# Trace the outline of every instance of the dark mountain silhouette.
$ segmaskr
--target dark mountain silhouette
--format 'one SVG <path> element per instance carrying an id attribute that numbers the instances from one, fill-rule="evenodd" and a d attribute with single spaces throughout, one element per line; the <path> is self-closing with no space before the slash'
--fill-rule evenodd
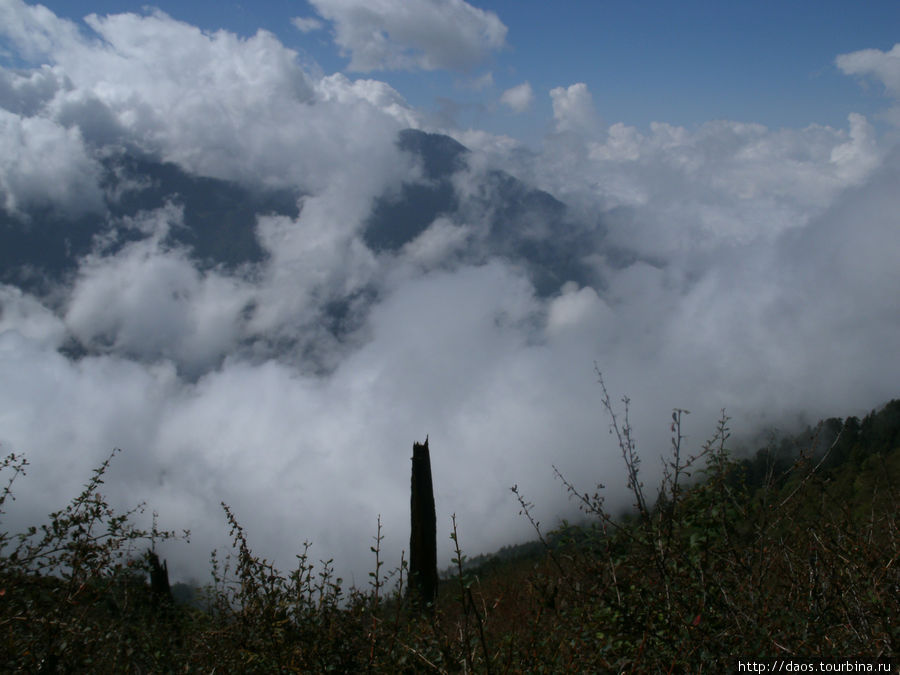
<path id="1" fill-rule="evenodd" d="M 76 266 L 78 258 L 90 251 L 94 237 L 107 229 L 102 215 L 89 214 L 74 218 L 67 218 L 49 209 L 31 211 L 27 220 L 0 209 L 0 283 L 15 285 L 33 292 L 43 292 L 51 281 L 57 280 Z"/>
<path id="2" fill-rule="evenodd" d="M 148 235 L 140 229 L 121 225 L 124 218 L 173 203 L 183 208 L 183 225 L 172 226 L 164 244 L 186 247 L 200 268 L 220 266 L 230 269 L 264 260 L 266 253 L 255 234 L 258 215 L 275 214 L 297 217 L 299 192 L 288 190 L 262 190 L 219 179 L 192 175 L 175 164 L 126 153 L 103 159 L 104 212 L 72 216 L 48 208 L 23 215 L 0 212 L 0 281 L 40 293 L 76 270 L 80 258 L 96 249 L 100 240 L 105 254 L 113 253 L 128 243 Z M 451 137 L 409 129 L 400 132 L 397 142 L 401 150 L 414 156 L 421 166 L 421 180 L 404 183 L 400 189 L 377 199 L 361 233 L 366 244 L 377 253 L 394 253 L 418 237 L 441 215 L 454 224 L 469 226 L 471 236 L 458 254 L 461 261 L 475 265 L 499 256 L 524 269 L 541 296 L 552 295 L 568 280 L 597 287 L 603 284 L 583 256 L 603 249 L 601 222 L 585 223 L 571 217 L 566 205 L 547 192 L 535 188 L 502 170 L 469 170 L 470 151 Z M 460 192 L 456 182 L 462 182 L 468 187 Z"/>
<path id="3" fill-rule="evenodd" d="M 459 205 L 452 182 L 453 175 L 467 166 L 466 155 L 470 152 L 464 146 L 447 136 L 406 129 L 399 134 L 398 145 L 401 149 L 419 159 L 423 167 L 424 181 L 417 183 L 404 183 L 398 196 L 378 198 L 364 231 L 364 239 L 368 247 L 375 251 L 396 250 L 417 237 L 440 215 L 455 213 Z"/>
<path id="4" fill-rule="evenodd" d="M 0 210 L 0 282 L 14 284 L 29 290 L 39 290 L 47 284 L 60 280 L 76 268 L 79 259 L 93 250 L 97 236 L 112 234 L 109 217 L 131 216 L 159 208 L 170 202 L 183 206 L 184 226 L 172 228 L 165 243 L 187 247 L 200 266 L 223 265 L 227 267 L 263 260 L 265 253 L 254 234 L 257 214 L 275 213 L 294 217 L 298 215 L 297 194 L 288 190 L 255 191 L 232 182 L 189 174 L 174 164 L 127 155 L 104 159 L 105 212 L 73 217 L 48 208 L 28 212 L 25 217 Z M 138 230 L 120 227 L 109 240 L 113 242 L 107 252 L 146 235 Z"/>
<path id="5" fill-rule="evenodd" d="M 244 263 L 261 261 L 266 255 L 255 234 L 256 216 L 264 214 L 279 214 L 296 218 L 299 213 L 297 202 L 299 194 L 290 190 L 273 190 L 255 191 L 234 182 L 188 174 L 172 163 L 162 163 L 127 156 L 117 164 L 118 171 L 125 171 L 125 177 L 149 181 L 149 185 L 139 190 L 126 192 L 110 209 L 116 215 L 125 215 L 161 207 L 169 200 L 184 206 L 184 228 L 174 228 L 169 234 L 170 243 L 188 246 L 196 259 L 208 265 L 224 264 L 229 267 Z"/>
<path id="6" fill-rule="evenodd" d="M 547 192 L 536 189 L 504 171 L 490 170 L 466 179 L 477 181 L 477 188 L 461 198 L 454 185 L 454 176 L 468 168 L 469 150 L 448 136 L 409 129 L 399 134 L 398 145 L 402 150 L 413 155 L 422 163 L 423 180 L 404 184 L 398 194 L 379 198 L 364 229 L 364 241 L 374 251 L 396 251 L 424 232 L 438 217 L 443 216 L 455 223 L 474 225 L 476 240 L 465 254 L 475 262 L 499 255 L 526 268 L 539 294 L 553 294 L 568 280 L 583 284 L 597 281 L 581 255 L 587 250 L 594 250 L 603 234 L 599 224 L 582 224 L 571 219 L 565 205 Z"/>

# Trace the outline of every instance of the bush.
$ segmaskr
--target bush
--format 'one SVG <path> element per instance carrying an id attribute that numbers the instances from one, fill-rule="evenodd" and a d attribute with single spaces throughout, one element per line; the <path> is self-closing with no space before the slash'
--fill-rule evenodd
<path id="1" fill-rule="evenodd" d="M 222 504 L 233 547 L 223 558 L 213 551 L 204 608 L 174 603 L 152 547 L 175 533 L 134 526 L 143 504 L 119 515 L 99 492 L 113 453 L 94 472 L 81 493 L 44 524 L 17 535 L 0 534 L 0 667 L 8 671 L 45 672 L 537 672 L 716 672 L 731 668 L 734 657 L 879 657 L 900 649 L 897 496 L 900 461 L 898 404 L 863 420 L 828 420 L 813 437 L 808 452 L 790 455 L 784 443 L 741 462 L 731 456 L 729 418 L 723 412 L 711 439 L 690 455 L 683 444 L 687 410 L 673 410 L 671 449 L 659 484 L 651 493 L 641 481 L 641 459 L 633 440 L 627 397 L 617 412 L 600 376 L 602 398 L 634 501 L 632 514 L 614 518 L 605 507 L 602 484 L 584 493 L 553 468 L 588 520 L 544 533 L 532 515 L 533 505 L 513 487 L 522 514 L 532 522 L 539 541 L 472 561 L 463 554 L 456 517 L 451 517 L 454 565 L 433 606 L 424 611 L 410 592 L 405 552 L 398 568 L 383 572 L 380 516 L 371 550 L 375 558 L 367 589 L 345 588 L 329 559 L 312 564 L 310 543 L 304 543 L 295 569 L 284 574 L 254 552 L 233 510 Z M 11 454 L 1 461 L 0 513 L 28 462 Z"/>
<path id="2" fill-rule="evenodd" d="M 3 630 L 0 664 L 8 671 L 117 670 L 128 664 L 142 664 L 150 668 L 160 665 L 153 654 L 160 649 L 160 636 L 167 645 L 173 638 L 173 631 L 156 628 L 165 617 L 147 589 L 143 578 L 150 568 L 150 554 L 140 555 L 137 550 L 175 535 L 155 528 L 144 530 L 133 525 L 131 517 L 145 510 L 142 504 L 122 514 L 115 513 L 99 490 L 115 450 L 94 472 L 81 493 L 63 509 L 50 514 L 48 522 L 16 536 L 0 533 L 0 624 Z M 0 471 L 11 473 L 0 495 L 0 516 L 7 499 L 12 499 L 12 484 L 26 470 L 27 460 L 12 453 L 0 463 Z"/>

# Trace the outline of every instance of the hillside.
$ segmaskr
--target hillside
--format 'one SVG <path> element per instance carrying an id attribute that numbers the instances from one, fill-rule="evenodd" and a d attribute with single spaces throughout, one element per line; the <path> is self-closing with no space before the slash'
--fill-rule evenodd
<path id="1" fill-rule="evenodd" d="M 407 591 L 407 564 L 387 573 L 382 569 L 379 531 L 376 535 L 368 589 L 347 588 L 331 573 L 331 561 L 316 565 L 301 551 L 296 571 L 282 573 L 250 550 L 244 531 L 225 505 L 235 549 L 224 559 L 212 556 L 212 583 L 195 607 L 172 602 L 168 583 L 153 555 L 139 553 L 151 543 L 175 533 L 133 528 L 129 514 L 113 513 L 100 492 L 109 459 L 65 510 L 52 514 L 50 524 L 18 535 L 0 534 L 0 662 L 6 671 L 53 672 L 561 672 L 720 672 L 738 657 L 887 658 L 900 652 L 900 574 L 897 520 L 900 477 L 900 399 L 863 418 L 827 419 L 798 437 L 782 439 L 743 459 L 731 455 L 727 416 L 723 416 L 711 439 L 700 448 L 683 448 L 680 410 L 672 417 L 672 455 L 658 491 L 639 482 L 640 460 L 627 428 L 612 417 L 636 506 L 633 517 L 615 518 L 604 510 L 602 491 L 582 493 L 561 474 L 562 487 L 581 503 L 588 523 L 544 534 L 536 525 L 537 541 L 470 560 L 464 555 L 465 532 L 454 532 L 457 555 L 431 611 L 417 613 Z M 26 460 L 10 455 L 2 464 L 4 479 L 0 510 L 16 489 L 27 489 Z M 530 518 L 531 503 L 516 491 L 524 516 Z"/>

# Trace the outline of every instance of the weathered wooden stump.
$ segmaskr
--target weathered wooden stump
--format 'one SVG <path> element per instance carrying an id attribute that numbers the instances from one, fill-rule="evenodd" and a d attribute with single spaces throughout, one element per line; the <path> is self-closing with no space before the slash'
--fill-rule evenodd
<path id="1" fill-rule="evenodd" d="M 410 577 L 410 583 L 423 609 L 432 608 L 436 598 L 438 581 L 436 546 L 436 516 L 428 440 L 427 436 L 424 444 L 414 443 L 412 462 L 411 493 Z"/>
<path id="2" fill-rule="evenodd" d="M 154 601 L 171 601 L 172 597 L 170 584 L 168 574 L 167 562 L 165 560 L 161 565 L 157 553 L 150 551 L 148 555 L 150 566 L 150 573 L 151 593 Z"/>

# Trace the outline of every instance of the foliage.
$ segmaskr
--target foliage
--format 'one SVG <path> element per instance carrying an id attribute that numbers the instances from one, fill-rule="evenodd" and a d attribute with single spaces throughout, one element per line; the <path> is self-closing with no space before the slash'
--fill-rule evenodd
<path id="1" fill-rule="evenodd" d="M 628 399 L 617 409 L 600 377 L 602 398 L 634 502 L 633 515 L 614 518 L 605 507 L 603 485 L 583 492 L 557 470 L 556 474 L 588 520 L 545 533 L 533 516 L 533 505 L 513 486 L 522 515 L 534 524 L 536 543 L 471 560 L 464 555 L 456 517 L 451 518 L 454 557 L 448 583 L 442 583 L 432 611 L 423 612 L 408 588 L 409 571 L 404 552 L 398 568 L 384 572 L 380 516 L 371 549 L 374 559 L 367 589 L 346 588 L 328 559 L 313 563 L 310 544 L 304 541 L 295 569 L 285 574 L 252 551 L 247 534 L 230 506 L 222 505 L 233 543 L 229 553 L 211 555 L 211 578 L 201 610 L 154 594 L 147 582 L 154 542 L 175 534 L 133 525 L 142 505 L 119 515 L 100 493 L 111 455 L 67 507 L 51 514 L 47 523 L 18 535 L 0 534 L 0 667 L 9 671 L 52 672 L 581 672 L 717 672 L 731 668 L 734 657 L 876 657 L 900 652 L 897 493 L 900 475 L 900 400 L 863 419 L 829 419 L 810 432 L 804 451 L 795 452 L 796 443 L 776 443 L 743 460 L 731 456 L 729 422 L 724 410 L 710 440 L 692 453 L 684 446 L 688 410 L 674 409 L 671 420 L 672 440 L 659 485 L 652 490 L 642 482 L 641 461 L 629 421 Z M 28 462 L 16 454 L 1 461 L 0 516 Z"/>
<path id="2" fill-rule="evenodd" d="M 144 512 L 143 504 L 118 515 L 99 491 L 115 450 L 94 472 L 81 493 L 64 508 L 49 515 L 49 522 L 12 537 L 7 532 L 0 535 L 0 666 L 7 671 L 54 672 L 58 669 L 121 669 L 125 664 L 152 669 L 160 664 L 148 647 L 151 641 L 157 649 L 178 640 L 177 623 L 160 632 L 158 623 L 166 620 L 165 611 L 144 589 L 143 574 L 149 570 L 149 555 L 138 556 L 137 545 L 175 537 L 175 533 L 157 530 L 155 521 L 150 531 L 139 528 L 132 523 L 133 515 Z M 12 473 L 0 495 L 0 509 L 12 496 L 12 483 L 26 471 L 27 460 L 12 453 L 0 465 L 0 469 Z"/>

